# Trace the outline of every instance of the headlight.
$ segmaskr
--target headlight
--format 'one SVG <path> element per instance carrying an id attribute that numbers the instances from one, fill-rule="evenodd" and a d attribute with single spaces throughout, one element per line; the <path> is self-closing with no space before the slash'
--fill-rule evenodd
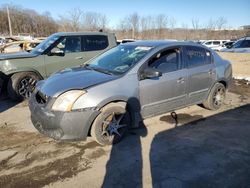
<path id="1" fill-rule="evenodd" d="M 81 96 L 86 93 L 86 91 L 80 90 L 70 90 L 72 91 L 68 91 L 62 94 L 57 98 L 52 107 L 52 110 L 57 111 L 61 111 L 68 112 L 72 110 L 72 107 L 77 99 Z"/>

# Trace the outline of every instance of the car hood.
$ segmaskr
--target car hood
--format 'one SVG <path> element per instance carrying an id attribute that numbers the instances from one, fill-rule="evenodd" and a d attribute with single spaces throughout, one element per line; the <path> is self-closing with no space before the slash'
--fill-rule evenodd
<path id="1" fill-rule="evenodd" d="M 0 60 L 16 59 L 21 58 L 29 58 L 36 57 L 37 55 L 37 54 L 26 52 L 19 52 L 17 53 L 1 54 L 0 56 Z"/>
<path id="2" fill-rule="evenodd" d="M 52 97 L 56 97 L 60 95 L 62 93 L 69 90 L 76 89 L 84 89 L 89 87 L 116 79 L 118 76 L 106 74 L 104 73 L 98 72 L 94 70 L 90 70 L 83 67 L 77 67 L 79 68 L 66 69 L 62 71 L 58 72 L 54 74 L 46 80 L 39 82 L 38 81 L 37 88 L 38 90 L 47 96 Z"/>

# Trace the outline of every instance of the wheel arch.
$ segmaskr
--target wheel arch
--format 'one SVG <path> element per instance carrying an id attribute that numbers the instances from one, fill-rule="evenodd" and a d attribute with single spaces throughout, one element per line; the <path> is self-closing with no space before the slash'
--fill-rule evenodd
<path id="1" fill-rule="evenodd" d="M 126 100 L 118 99 L 116 100 L 106 101 L 101 103 L 98 107 L 98 111 L 100 112 L 93 120 L 90 125 L 88 131 L 88 135 L 90 136 L 91 131 L 93 123 L 99 114 L 104 110 L 109 107 L 113 105 L 117 105 L 118 104 L 124 107 L 125 109 L 126 107 L 127 102 Z"/>
<path id="2" fill-rule="evenodd" d="M 44 79 L 43 76 L 39 73 L 40 72 L 34 69 L 22 69 L 20 70 L 15 70 L 7 72 L 5 75 L 9 78 L 13 75 L 18 73 L 29 72 L 36 74 L 41 80 Z"/>

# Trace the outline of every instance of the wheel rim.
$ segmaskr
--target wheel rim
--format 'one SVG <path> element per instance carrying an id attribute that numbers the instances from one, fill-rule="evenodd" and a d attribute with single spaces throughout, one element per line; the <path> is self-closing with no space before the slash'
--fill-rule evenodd
<path id="1" fill-rule="evenodd" d="M 19 95 L 23 97 L 24 98 L 29 98 L 35 87 L 37 81 L 31 77 L 27 77 L 23 78 L 20 82 L 18 86 L 18 91 Z"/>
<path id="2" fill-rule="evenodd" d="M 102 135 L 107 139 L 110 141 L 111 141 L 116 137 L 122 138 L 121 137 L 123 136 L 124 132 L 124 128 L 127 127 L 127 124 L 123 123 L 123 119 L 125 116 L 125 114 L 116 114 L 114 113 L 110 115 L 102 122 Z"/>
<path id="3" fill-rule="evenodd" d="M 225 97 L 225 89 L 223 87 L 219 87 L 215 92 L 213 98 L 213 103 L 216 107 L 220 107 L 224 101 Z"/>

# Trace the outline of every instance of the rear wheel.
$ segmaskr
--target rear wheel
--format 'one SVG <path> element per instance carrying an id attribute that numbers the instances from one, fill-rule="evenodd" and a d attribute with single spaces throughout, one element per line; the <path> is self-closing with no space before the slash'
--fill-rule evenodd
<path id="1" fill-rule="evenodd" d="M 97 117 L 94 122 L 91 129 L 91 135 L 99 144 L 104 145 L 109 145 L 117 143 L 123 138 L 128 129 L 130 122 L 130 116 L 128 111 L 122 106 L 118 104 L 114 103 L 112 103 L 112 104 L 105 107 L 102 111 Z"/>
<path id="2" fill-rule="evenodd" d="M 203 104 L 204 107 L 210 110 L 215 110 L 219 109 L 222 105 L 225 99 L 226 91 L 226 89 L 224 85 L 220 83 L 216 83 L 211 90 L 207 99 Z"/>
<path id="3" fill-rule="evenodd" d="M 36 84 L 39 79 L 39 78 L 35 73 L 29 72 L 20 72 L 22 73 L 17 73 L 11 76 L 11 77 L 8 83 L 8 93 L 10 98 L 14 100 L 18 100 L 20 101 L 29 98 L 34 89 Z"/>

